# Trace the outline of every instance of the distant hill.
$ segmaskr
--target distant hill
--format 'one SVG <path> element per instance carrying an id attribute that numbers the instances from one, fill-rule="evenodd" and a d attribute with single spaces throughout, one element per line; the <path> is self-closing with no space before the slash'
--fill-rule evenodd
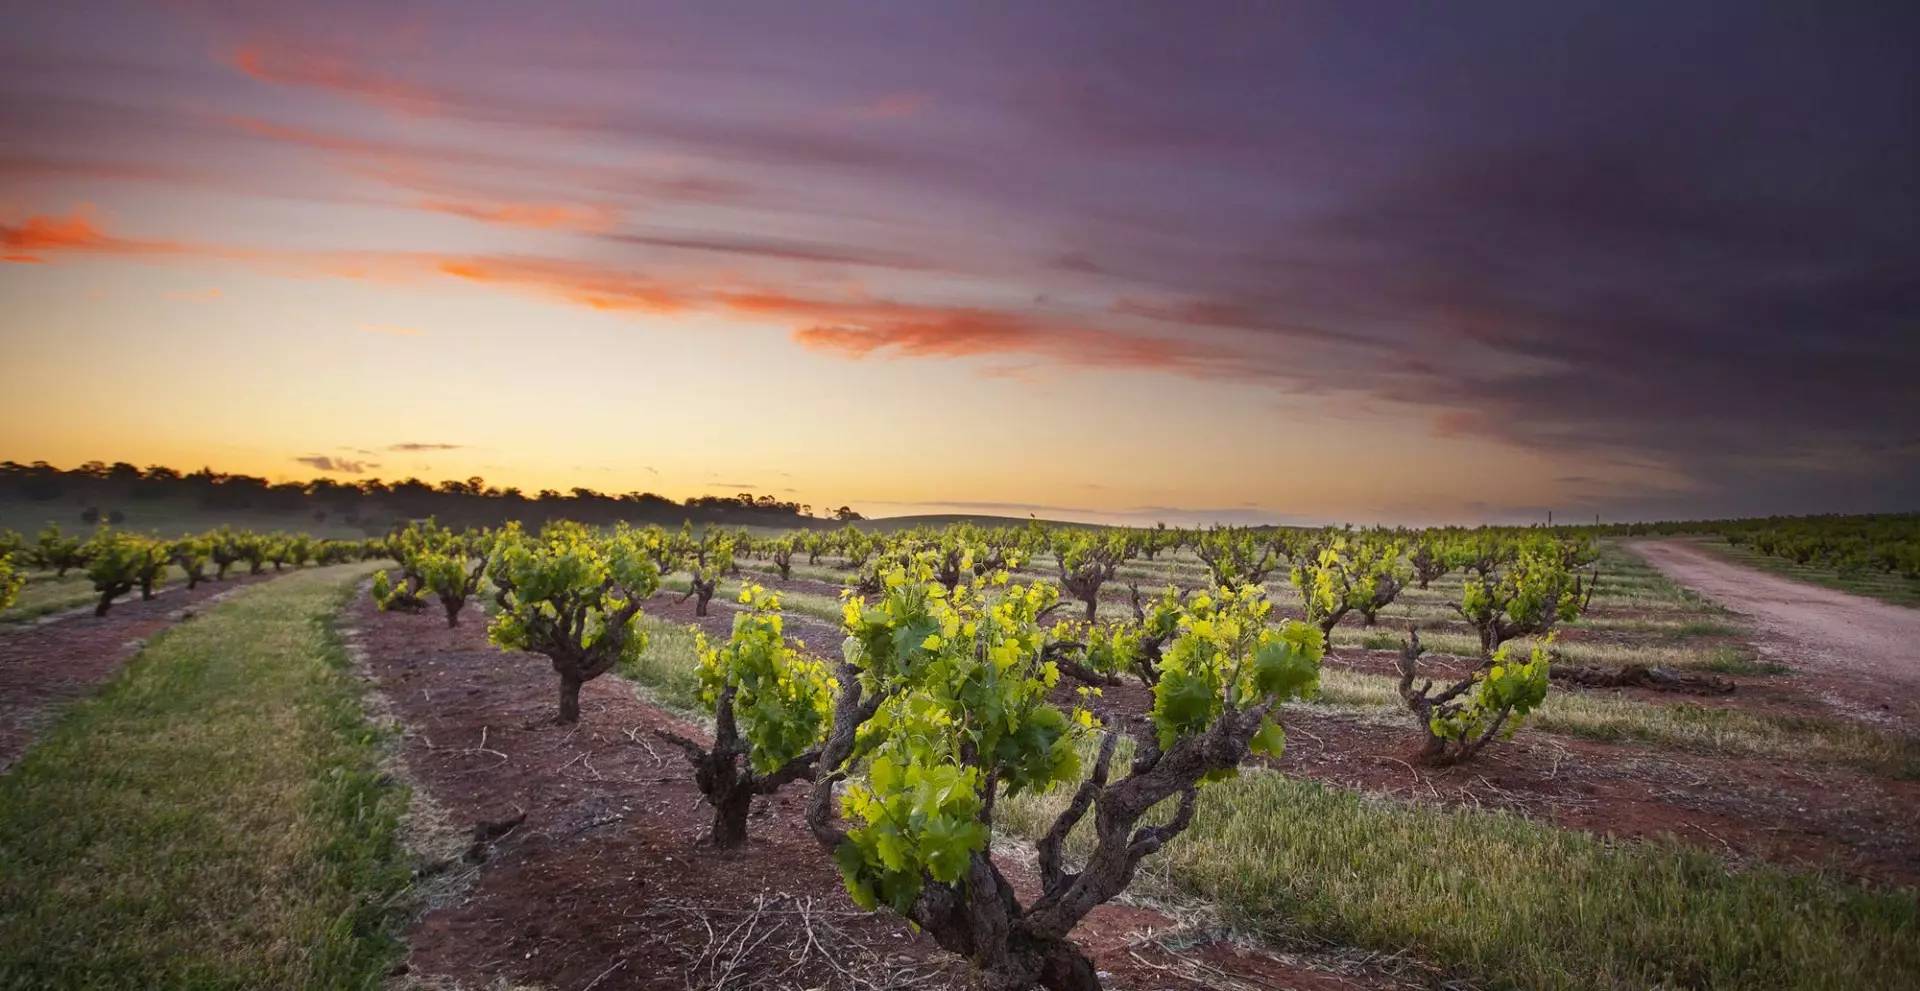
<path id="1" fill-rule="evenodd" d="M 991 528 L 1024 526 L 1036 520 L 1029 517 L 1017 517 L 976 514 L 921 514 L 858 520 L 853 525 L 862 530 L 884 533 L 919 527 L 940 527 L 964 523 Z M 1036 521 L 1050 527 L 1077 527 L 1089 529 L 1108 529 L 1107 525 L 1046 519 Z"/>

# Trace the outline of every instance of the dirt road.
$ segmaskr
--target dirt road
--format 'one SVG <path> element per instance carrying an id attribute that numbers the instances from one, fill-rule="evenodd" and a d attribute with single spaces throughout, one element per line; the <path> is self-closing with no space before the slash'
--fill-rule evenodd
<path id="1" fill-rule="evenodd" d="M 1849 715 L 1881 722 L 1896 721 L 1910 731 L 1920 731 L 1920 611 L 1803 583 L 1726 561 L 1681 541 L 1633 541 L 1627 545 L 1671 579 L 1752 620 L 1762 655 L 1789 665 L 1813 684 L 1828 702 Z"/>

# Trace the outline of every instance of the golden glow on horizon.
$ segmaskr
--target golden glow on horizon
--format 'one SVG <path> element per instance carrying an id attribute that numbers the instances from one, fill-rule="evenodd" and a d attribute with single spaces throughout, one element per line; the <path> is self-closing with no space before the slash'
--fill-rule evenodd
<path id="1" fill-rule="evenodd" d="M 283 480 L 314 476 L 300 458 L 322 454 L 370 463 L 365 477 L 482 478 L 502 487 L 652 491 L 674 498 L 752 490 L 825 508 L 845 503 L 869 511 L 961 503 L 1051 506 L 1107 514 L 1159 507 L 1338 520 L 1465 518 L 1485 499 L 1490 475 L 1507 505 L 1554 504 L 1565 466 L 1479 438 L 1438 436 L 1405 415 L 1354 415 L 1326 429 L 1327 400 L 1289 399 L 1242 384 L 1110 369 L 1026 369 L 1019 378 L 984 376 L 970 363 L 850 360 L 812 353 L 771 327 L 701 314 L 600 313 L 541 300 L 436 287 L 396 293 L 383 286 L 225 271 L 218 296 L 180 296 L 214 274 L 101 259 L 0 272 L 14 306 L 3 330 L 9 370 L 0 456 L 70 465 L 93 459 L 243 472 Z M 454 445 L 442 450 L 394 451 L 399 444 Z"/>

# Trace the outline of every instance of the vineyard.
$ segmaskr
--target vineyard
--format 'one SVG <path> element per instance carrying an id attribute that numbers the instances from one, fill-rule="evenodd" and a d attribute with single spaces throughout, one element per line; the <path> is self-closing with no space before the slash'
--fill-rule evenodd
<path id="1" fill-rule="evenodd" d="M 369 986 L 730 987 L 1897 988 L 1920 973 L 1920 684 L 1904 669 L 1875 682 L 1781 640 L 1670 580 L 1640 540 L 1792 566 L 1810 579 L 1896 601 L 1920 564 L 1920 517 L 1805 518 L 1626 528 L 1092 528 L 1038 523 L 835 529 L 412 523 L 351 541 L 226 528 L 166 539 L 119 527 L 0 535 L 0 760 L 0 912 L 0 987 Z M 124 790 L 169 797 L 163 807 L 122 800 Z M 169 844 L 162 878 L 150 863 L 154 838 Z M 226 877 L 255 879 L 236 902 Z"/>
<path id="2" fill-rule="evenodd" d="M 1905 605 L 1920 604 L 1920 514 L 1788 517 L 1681 524 L 1637 524 L 1608 530 L 1636 535 L 1655 534 L 1709 535 L 1725 542 L 1727 552 L 1737 560 L 1804 580 Z"/>

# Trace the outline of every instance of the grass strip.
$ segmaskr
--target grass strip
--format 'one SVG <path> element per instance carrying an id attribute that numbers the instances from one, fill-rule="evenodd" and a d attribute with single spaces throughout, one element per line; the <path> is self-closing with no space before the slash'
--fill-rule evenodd
<path id="1" fill-rule="evenodd" d="M 1611 843 L 1584 832 L 1562 830 L 1507 813 L 1427 807 L 1374 797 L 1266 771 L 1252 771 L 1204 789 L 1194 823 L 1151 863 L 1149 880 L 1212 901 L 1240 925 L 1277 936 L 1309 937 L 1389 952 L 1405 951 L 1488 987 L 1573 990 L 1665 987 L 1763 988 L 1850 991 L 1905 988 L 1920 969 L 1920 905 L 1912 891 L 1876 891 L 1826 877 L 1766 867 L 1736 870 L 1709 854 L 1662 842 Z M 1000 801 L 999 826 L 1031 839 L 1043 834 L 1071 792 L 1064 790 Z M 1081 834 L 1068 845 L 1083 856 L 1089 845 Z"/>
<path id="2" fill-rule="evenodd" d="M 1920 740 L 1840 717 L 1747 710 L 1685 702 L 1662 704 L 1605 694 L 1554 689 L 1526 722 L 1526 731 L 1539 731 L 1607 742 L 1629 741 L 1698 752 L 1823 760 L 1902 778 L 1920 778 Z M 1303 706 L 1329 705 L 1369 711 L 1390 719 L 1406 719 L 1395 678 L 1328 666 L 1322 671 L 1322 695 L 1312 702 L 1294 703 Z"/>
<path id="3" fill-rule="evenodd" d="M 251 589 L 157 636 L 101 693 L 74 706 L 0 783 L 0 988 L 376 988 L 397 957 L 393 907 L 409 881 L 397 829 L 407 796 L 380 773 L 381 737 L 365 720 L 357 683 L 333 626 L 334 615 L 368 566 L 350 565 L 298 572 Z"/>

